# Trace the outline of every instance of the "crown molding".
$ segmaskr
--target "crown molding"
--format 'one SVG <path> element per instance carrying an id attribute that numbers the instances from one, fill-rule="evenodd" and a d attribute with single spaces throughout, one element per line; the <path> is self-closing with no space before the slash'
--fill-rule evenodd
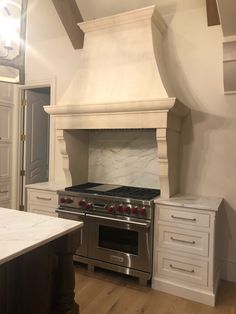
<path id="1" fill-rule="evenodd" d="M 143 20 L 149 20 L 153 22 L 162 34 L 167 30 L 167 25 L 155 6 L 147 7 L 122 13 L 111 16 L 101 18 L 83 22 L 77 24 L 84 33 L 102 30 L 108 28 L 137 22 Z"/>

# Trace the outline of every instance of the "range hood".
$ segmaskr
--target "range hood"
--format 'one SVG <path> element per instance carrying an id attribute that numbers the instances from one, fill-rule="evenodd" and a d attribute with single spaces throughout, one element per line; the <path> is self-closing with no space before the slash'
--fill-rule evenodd
<path id="1" fill-rule="evenodd" d="M 84 153 L 88 141 L 85 129 L 156 129 L 157 150 L 160 166 L 160 188 L 162 197 L 168 197 L 178 192 L 178 164 L 179 136 L 182 118 L 186 116 L 190 110 L 175 97 L 166 74 L 162 48 L 162 39 L 168 27 L 154 5 L 149 7 L 95 20 L 79 23 L 79 27 L 85 32 L 85 38 L 84 49 L 80 51 L 80 64 L 77 72 L 68 88 L 56 106 L 45 106 L 45 111 L 55 117 L 56 133 L 61 149 L 64 170 L 68 184 L 83 183 L 86 179 L 87 157 Z M 80 165 L 77 165 L 78 178 L 72 178 L 70 170 L 71 165 L 76 163 L 71 156 L 71 149 L 81 160 Z M 69 144 L 74 141 L 74 136 L 68 136 L 67 130 L 77 130 L 77 134 L 80 138 L 79 144 L 75 145 Z"/>

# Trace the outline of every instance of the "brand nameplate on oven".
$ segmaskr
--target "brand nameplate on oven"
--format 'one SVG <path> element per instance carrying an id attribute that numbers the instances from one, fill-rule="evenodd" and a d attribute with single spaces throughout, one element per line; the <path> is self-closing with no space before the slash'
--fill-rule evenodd
<path id="1" fill-rule="evenodd" d="M 124 258 L 118 256 L 112 255 L 110 255 L 110 259 L 115 262 L 118 262 L 123 263 L 124 262 Z"/>

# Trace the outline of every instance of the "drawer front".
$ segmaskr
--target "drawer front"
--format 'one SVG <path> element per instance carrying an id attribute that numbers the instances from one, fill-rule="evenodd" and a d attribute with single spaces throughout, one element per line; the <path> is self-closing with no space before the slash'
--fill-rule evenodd
<path id="1" fill-rule="evenodd" d="M 158 244 L 159 248 L 169 249 L 178 251 L 188 253 L 196 254 L 202 256 L 209 256 L 209 233 L 205 232 L 199 232 L 191 230 L 184 229 L 161 225 L 159 225 L 158 230 Z"/>
<path id="2" fill-rule="evenodd" d="M 164 221 L 182 224 L 185 225 L 203 227 L 209 227 L 210 225 L 210 215 L 208 214 L 192 212 L 178 210 L 178 209 L 163 207 L 159 207 L 159 220 Z"/>
<path id="3" fill-rule="evenodd" d="M 10 183 L 8 182 L 6 183 L 0 182 L 0 201 L 9 200 L 10 198 Z"/>
<path id="4" fill-rule="evenodd" d="M 10 202 L 0 202 L 0 209 L 1 207 L 4 208 L 11 208 Z"/>
<path id="5" fill-rule="evenodd" d="M 207 286 L 208 270 L 208 262 L 176 256 L 172 254 L 167 254 L 158 252 L 158 273 L 169 279 L 182 281 Z"/>
<path id="6" fill-rule="evenodd" d="M 58 214 L 56 213 L 56 209 L 52 207 L 52 208 L 44 206 L 45 205 L 39 204 L 30 204 L 32 203 L 28 204 L 27 210 L 30 212 L 39 214 L 51 216 L 56 217 L 58 217 Z"/>
<path id="7" fill-rule="evenodd" d="M 38 190 L 28 190 L 28 203 L 34 202 L 44 204 L 48 206 L 49 207 L 51 206 L 56 207 L 58 204 L 58 196 L 56 192 L 50 192 Z"/>

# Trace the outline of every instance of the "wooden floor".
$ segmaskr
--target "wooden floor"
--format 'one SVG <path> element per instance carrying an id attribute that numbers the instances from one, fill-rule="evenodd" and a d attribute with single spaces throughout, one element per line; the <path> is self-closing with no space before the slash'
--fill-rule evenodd
<path id="1" fill-rule="evenodd" d="M 146 287 L 140 287 L 135 279 L 128 278 L 124 276 L 103 270 L 97 270 L 93 273 L 88 272 L 84 266 L 76 265 L 76 300 L 80 305 L 80 314 L 167 314 L 236 314 L 236 284 L 222 281 L 220 287 L 216 307 L 211 307 L 177 297 L 164 293 L 156 291 Z"/>

